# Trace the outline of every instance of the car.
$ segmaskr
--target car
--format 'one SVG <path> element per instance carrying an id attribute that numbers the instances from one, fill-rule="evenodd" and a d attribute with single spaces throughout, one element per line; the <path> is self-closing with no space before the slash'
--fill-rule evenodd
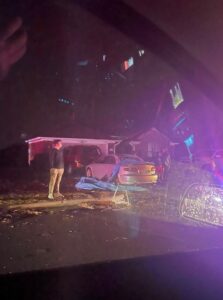
<path id="1" fill-rule="evenodd" d="M 215 171 L 222 173 L 223 171 L 223 149 L 213 150 L 209 149 L 207 150 L 197 151 L 193 156 L 192 162 L 187 155 L 187 157 L 182 157 L 180 160 L 181 162 L 186 163 L 193 163 L 193 165 L 203 170 L 205 170 L 211 172 L 217 172 Z"/>
<path id="2" fill-rule="evenodd" d="M 205 150 L 197 151 L 193 156 L 193 163 L 198 167 L 204 170 L 211 170 L 213 166 L 213 150 L 209 149 Z"/>
<path id="3" fill-rule="evenodd" d="M 204 170 L 211 171 L 218 169 L 216 170 L 222 170 L 222 166 L 223 150 L 221 149 L 217 149 L 219 150 L 204 150 L 196 152 L 193 157 L 193 163 L 198 167 Z"/>
<path id="4" fill-rule="evenodd" d="M 85 166 L 98 159 L 102 154 L 101 149 L 97 146 L 87 146 L 77 145 L 79 146 L 74 146 L 66 147 L 64 150 L 64 154 L 65 170 L 67 174 L 72 174 L 73 172 L 74 171 L 78 171 L 85 170 Z"/>
<path id="5" fill-rule="evenodd" d="M 87 177 L 94 177 L 100 180 L 104 180 L 105 179 L 111 181 L 113 180 L 121 184 L 137 184 L 156 183 L 158 180 L 158 175 L 156 171 L 156 167 L 154 163 L 150 162 L 146 162 L 142 159 L 135 155 L 123 154 L 121 155 L 109 155 L 104 157 L 103 160 L 93 163 L 89 164 L 86 168 L 86 173 Z"/>

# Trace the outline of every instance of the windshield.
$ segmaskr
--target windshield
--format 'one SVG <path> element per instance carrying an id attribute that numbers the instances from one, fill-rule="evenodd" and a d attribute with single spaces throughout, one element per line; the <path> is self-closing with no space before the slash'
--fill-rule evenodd
<path id="1" fill-rule="evenodd" d="M 143 162 L 143 160 L 136 156 L 131 155 L 133 156 L 128 155 L 124 155 L 119 157 L 120 159 L 120 161 L 126 160 L 138 162 Z"/>
<path id="2" fill-rule="evenodd" d="M 223 59 L 222 16 L 223 4 L 218 1 L 163 1 L 126 0 L 104 1 L 13 0 L 3 5 L 0 14 L 0 98 L 1 104 L 0 173 L 0 274 L 19 273 L 153 256 L 216 248 L 219 244 L 218 234 L 223 223 L 222 177 L 223 173 L 222 152 L 222 103 Z M 144 163 L 134 166 L 120 167 L 118 159 Z"/>

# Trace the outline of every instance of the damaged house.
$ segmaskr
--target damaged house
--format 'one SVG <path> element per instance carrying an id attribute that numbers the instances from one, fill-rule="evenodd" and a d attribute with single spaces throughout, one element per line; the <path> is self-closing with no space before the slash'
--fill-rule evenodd
<path id="1" fill-rule="evenodd" d="M 145 160 L 147 160 L 154 157 L 160 152 L 164 149 L 169 148 L 171 144 L 171 142 L 169 138 L 157 129 L 153 127 L 146 131 L 142 133 L 141 133 L 134 139 L 138 141 L 138 142 L 135 148 L 136 150 L 136 154 L 143 158 Z"/>

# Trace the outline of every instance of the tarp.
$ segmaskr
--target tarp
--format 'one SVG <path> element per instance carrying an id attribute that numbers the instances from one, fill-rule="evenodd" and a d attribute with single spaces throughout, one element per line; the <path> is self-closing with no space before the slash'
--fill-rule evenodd
<path id="1" fill-rule="evenodd" d="M 126 185 L 118 185 L 108 182 L 101 181 L 96 179 L 97 178 L 81 177 L 81 179 L 75 184 L 75 188 L 81 190 L 106 190 L 115 192 L 117 189 L 118 187 L 118 191 L 147 191 L 148 189 L 144 187 L 131 185 L 132 186 Z"/>

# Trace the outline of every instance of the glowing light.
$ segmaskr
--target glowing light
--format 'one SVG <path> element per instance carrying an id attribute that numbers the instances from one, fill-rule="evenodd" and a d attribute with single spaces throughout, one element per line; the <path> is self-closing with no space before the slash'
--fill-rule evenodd
<path id="1" fill-rule="evenodd" d="M 142 49 L 138 50 L 138 52 L 140 57 L 144 55 L 145 51 Z"/>
<path id="2" fill-rule="evenodd" d="M 192 133 L 188 138 L 184 140 L 184 142 L 188 149 L 189 148 L 194 144 L 194 136 Z"/>
<path id="3" fill-rule="evenodd" d="M 185 117 L 181 119 L 177 122 L 177 124 L 173 127 L 173 131 L 174 130 L 182 124 L 186 119 Z"/>
<path id="4" fill-rule="evenodd" d="M 184 100 L 180 87 L 179 83 L 178 83 L 174 86 L 174 90 L 170 89 L 170 94 L 172 99 L 172 103 L 175 110 Z"/>
<path id="5" fill-rule="evenodd" d="M 73 106 L 76 104 L 72 101 L 67 99 L 61 98 L 60 99 L 59 97 L 58 102 L 65 104 L 68 104 Z"/>
<path id="6" fill-rule="evenodd" d="M 115 73 L 107 73 L 105 77 L 105 80 L 111 80 L 114 74 Z"/>
<path id="7" fill-rule="evenodd" d="M 134 59 L 135 58 L 131 57 L 129 59 L 124 61 L 121 65 L 121 69 L 123 73 L 124 72 L 127 71 L 130 67 L 134 65 Z"/>

